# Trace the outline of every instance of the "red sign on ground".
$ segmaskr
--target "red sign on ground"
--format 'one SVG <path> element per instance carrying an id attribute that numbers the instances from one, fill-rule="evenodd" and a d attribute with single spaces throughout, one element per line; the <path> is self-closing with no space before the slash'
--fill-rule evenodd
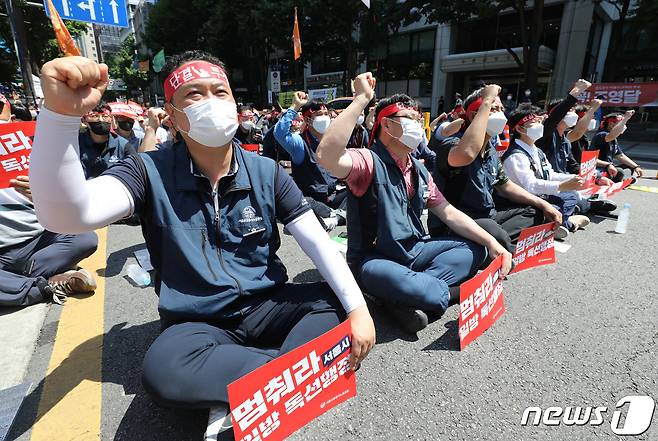
<path id="1" fill-rule="evenodd" d="M 484 271 L 460 285 L 460 304 L 459 327 L 460 349 L 462 350 L 494 324 L 497 319 L 503 314 L 505 309 L 504 305 L 502 281 L 499 276 L 502 268 L 502 256 L 498 256 Z"/>
<path id="2" fill-rule="evenodd" d="M 608 198 L 617 193 L 621 191 L 627 187 L 632 184 L 633 180 L 631 177 L 620 182 L 607 186 L 599 186 L 595 185 L 585 190 L 581 191 L 581 193 L 587 196 L 590 195 L 598 194 L 600 198 Z"/>
<path id="3" fill-rule="evenodd" d="M 603 97 L 603 106 L 630 107 L 638 107 L 642 106 L 653 107 L 658 107 L 658 81 L 651 83 L 595 83 L 589 89 L 577 97 L 579 101 L 588 103 L 601 94 Z"/>
<path id="4" fill-rule="evenodd" d="M 513 258 L 515 267 L 512 273 L 516 273 L 531 268 L 555 263 L 556 259 L 554 245 L 554 227 L 553 222 L 541 225 L 527 228 L 521 231 L 516 247 Z"/>
<path id="5" fill-rule="evenodd" d="M 585 188 L 589 188 L 595 185 L 596 177 L 596 165 L 599 153 L 599 150 L 595 150 L 593 151 L 584 151 L 582 152 L 580 168 L 579 176 L 585 179 Z"/>
<path id="6" fill-rule="evenodd" d="M 306 344 L 282 356 L 275 359 L 229 385 L 228 392 L 236 441 L 245 441 L 282 440 L 315 418 L 339 404 L 356 395 L 356 382 L 354 372 L 349 370 L 349 358 L 351 351 L 351 326 L 349 321 L 345 321 L 335 328 Z"/>
<path id="7" fill-rule="evenodd" d="M 29 159 L 32 147 L 32 138 L 34 135 L 36 124 L 35 122 L 16 122 L 18 123 L 0 124 L 0 189 L 8 188 L 10 180 L 14 179 L 19 176 L 28 174 L 29 166 Z"/>

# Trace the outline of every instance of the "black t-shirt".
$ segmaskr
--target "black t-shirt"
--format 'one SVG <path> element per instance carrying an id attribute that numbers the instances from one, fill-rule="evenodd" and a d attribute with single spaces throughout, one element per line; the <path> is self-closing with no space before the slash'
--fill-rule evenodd
<path id="1" fill-rule="evenodd" d="M 592 150 L 599 150 L 599 158 L 600 160 L 612 163 L 615 157 L 623 153 L 620 147 L 617 138 L 609 142 L 605 142 L 605 137 L 610 133 L 606 131 L 601 131 L 596 134 L 593 139 L 590 148 Z"/>

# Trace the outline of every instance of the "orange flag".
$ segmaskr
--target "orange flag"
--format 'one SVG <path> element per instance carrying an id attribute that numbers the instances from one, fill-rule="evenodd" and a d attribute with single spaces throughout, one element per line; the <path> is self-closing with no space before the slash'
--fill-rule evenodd
<path id="1" fill-rule="evenodd" d="M 69 32 L 52 2 L 52 0 L 48 0 L 48 7 L 51 21 L 60 50 L 67 56 L 80 56 L 81 54 Z"/>
<path id="2" fill-rule="evenodd" d="M 294 61 L 300 58 L 302 53 L 301 40 L 297 16 L 297 7 L 295 7 L 294 12 L 294 24 L 293 35 L 294 57 Z"/>

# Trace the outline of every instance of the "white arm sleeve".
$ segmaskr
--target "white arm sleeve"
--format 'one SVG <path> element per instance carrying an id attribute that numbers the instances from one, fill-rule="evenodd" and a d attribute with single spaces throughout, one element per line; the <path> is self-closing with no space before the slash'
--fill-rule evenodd
<path id="1" fill-rule="evenodd" d="M 30 183 L 38 220 L 44 228 L 54 232 L 73 234 L 95 230 L 132 214 L 134 207 L 132 196 L 122 182 L 112 176 L 102 176 L 86 182 L 79 156 L 78 137 L 80 118 L 61 115 L 44 108 L 39 115 L 30 161 Z"/>
<path id="2" fill-rule="evenodd" d="M 365 304 L 363 295 L 343 257 L 319 223 L 312 211 L 308 211 L 290 222 L 286 227 L 303 250 L 311 259 L 321 274 L 336 294 L 347 313 Z"/>

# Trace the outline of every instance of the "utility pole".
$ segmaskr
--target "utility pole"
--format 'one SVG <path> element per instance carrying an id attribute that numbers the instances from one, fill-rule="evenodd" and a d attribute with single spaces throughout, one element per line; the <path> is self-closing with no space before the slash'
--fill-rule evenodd
<path id="1" fill-rule="evenodd" d="M 14 39 L 15 47 L 24 85 L 26 95 L 31 96 L 36 106 L 36 99 L 32 79 L 32 71 L 26 42 L 23 13 L 20 7 L 14 8 L 11 0 L 5 0 L 7 14 L 11 29 L 12 35 Z"/>

